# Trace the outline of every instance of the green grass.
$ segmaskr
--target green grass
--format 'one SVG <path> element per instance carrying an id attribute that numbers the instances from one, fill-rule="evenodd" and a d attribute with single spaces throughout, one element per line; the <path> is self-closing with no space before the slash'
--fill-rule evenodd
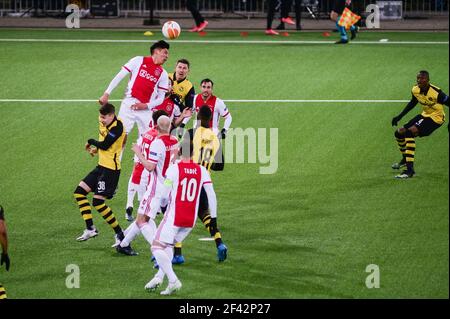
<path id="1" fill-rule="evenodd" d="M 395 180 L 390 166 L 399 156 L 389 121 L 404 108 L 404 103 L 381 104 L 333 103 L 282 104 L 278 103 L 227 103 L 233 116 L 233 127 L 278 128 L 278 172 L 272 175 L 259 175 L 260 164 L 226 164 L 225 171 L 213 175 L 218 201 L 219 226 L 229 250 L 229 260 L 220 264 L 216 261 L 214 243 L 197 241 L 208 234 L 199 223 L 183 245 L 187 264 L 174 268 L 184 285 L 177 298 L 448 298 L 449 203 L 448 198 L 448 132 L 444 126 L 431 136 L 417 141 L 416 178 L 404 181 Z M 155 271 L 150 267 L 148 246 L 141 236 L 134 245 L 140 256 L 132 258 L 117 255 L 111 247 L 113 233 L 94 211 L 94 218 L 101 236 L 88 242 L 78 243 L 74 240 L 83 230 L 83 222 L 72 196 L 75 186 L 97 163 L 83 151 L 84 141 L 97 135 L 97 107 L 95 103 L 15 103 L 0 103 L 1 134 L 0 149 L 0 203 L 6 208 L 12 265 L 9 274 L 1 270 L 1 279 L 10 298 L 159 298 L 158 294 L 147 294 L 143 288 Z M 405 45 L 352 45 L 337 47 L 331 44 L 198 44 L 173 42 L 166 69 L 171 71 L 177 58 L 187 57 L 192 63 L 191 79 L 196 85 L 202 78 L 209 77 L 216 83 L 215 94 L 224 99 L 377 99 L 408 100 L 417 70 L 429 69 L 433 82 L 449 94 L 448 45 L 411 44 Z M 54 43 L 0 42 L 0 99 L 94 99 L 99 97 L 121 65 L 133 56 L 147 54 L 148 43 Z M 41 38 L 146 39 L 137 31 L 25 30 L 2 29 L 0 38 Z M 357 41 L 374 41 L 384 38 L 401 41 L 448 41 L 448 33 L 361 33 Z M 129 144 L 123 158 L 123 169 L 117 196 L 109 203 L 123 227 L 128 224 L 123 217 L 128 179 L 132 165 Z M 366 289 L 366 270 L 368 264 L 378 264 L 381 274 L 381 289 Z M 67 264 L 78 264 L 81 271 L 81 289 L 66 289 Z M 331 40 L 318 33 L 294 33 L 287 40 Z M 210 32 L 205 39 L 241 39 L 238 33 Z M 115 90 L 112 98 L 121 99 L 125 83 Z M 248 39 L 267 40 L 264 36 L 251 32 Z M 420 111 L 418 107 L 403 119 L 408 120 Z M 194 35 L 184 33 L 182 39 L 201 39 Z"/>

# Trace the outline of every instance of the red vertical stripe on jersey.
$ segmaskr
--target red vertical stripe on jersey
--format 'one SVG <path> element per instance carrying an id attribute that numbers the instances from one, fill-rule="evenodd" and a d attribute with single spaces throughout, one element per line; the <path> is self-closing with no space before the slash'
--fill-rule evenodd
<path id="1" fill-rule="evenodd" d="M 211 119 L 209 123 L 210 128 L 214 127 L 213 126 L 214 111 L 217 97 L 213 95 L 209 97 L 206 101 L 204 101 L 201 94 L 198 94 L 196 99 L 195 102 L 195 106 L 197 113 L 203 105 L 205 105 L 209 106 L 210 109 L 212 114 Z"/>
<path id="2" fill-rule="evenodd" d="M 131 90 L 131 95 L 137 99 L 142 103 L 148 103 L 154 90 L 155 86 L 159 79 L 163 71 L 162 67 L 154 63 L 152 57 L 144 57 L 141 65 L 136 76 L 135 81 Z"/>
<path id="3" fill-rule="evenodd" d="M 199 198 L 199 194 L 201 187 L 201 169 L 198 164 L 191 162 L 187 163 L 181 161 L 178 165 L 179 175 L 179 179 L 176 199 L 175 200 L 175 211 L 174 226 L 181 227 L 193 227 L 197 216 L 197 210 Z"/>
<path id="4" fill-rule="evenodd" d="M 178 141 L 174 136 L 170 135 L 164 135 L 159 138 L 163 141 L 163 142 L 165 146 L 165 160 L 163 165 L 162 174 L 165 178 L 166 172 L 171 160 L 173 160 L 175 154 L 179 152 L 177 147 Z"/>

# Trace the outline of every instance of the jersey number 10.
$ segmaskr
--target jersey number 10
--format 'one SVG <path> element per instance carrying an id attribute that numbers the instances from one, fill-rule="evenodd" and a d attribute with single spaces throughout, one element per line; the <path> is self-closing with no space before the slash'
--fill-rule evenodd
<path id="1" fill-rule="evenodd" d="M 181 197 L 181 201 L 186 201 L 193 202 L 195 198 L 195 196 L 197 192 L 197 187 L 198 187 L 196 179 L 192 178 L 188 180 L 189 179 L 185 177 L 180 183 L 182 187 Z"/>

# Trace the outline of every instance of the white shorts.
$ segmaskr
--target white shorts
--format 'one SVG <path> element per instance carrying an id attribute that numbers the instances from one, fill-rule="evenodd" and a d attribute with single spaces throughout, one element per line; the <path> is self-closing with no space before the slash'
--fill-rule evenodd
<path id="1" fill-rule="evenodd" d="M 159 201 L 156 201 L 157 189 L 158 185 L 158 181 L 156 176 L 149 176 L 150 180 L 150 182 L 146 188 L 146 190 L 140 202 L 140 205 L 138 210 L 138 214 L 140 214 L 148 216 L 153 219 L 154 219 L 156 218 L 156 214 L 159 209 L 153 209 L 153 214 L 152 211 L 152 201 L 154 206 L 157 202 L 159 205 Z"/>
<path id="2" fill-rule="evenodd" d="M 173 245 L 176 243 L 181 243 L 189 234 L 193 228 L 187 227 L 178 227 L 173 225 L 173 221 L 169 219 L 164 218 L 157 229 L 154 239 L 155 240 L 162 242 L 166 244 Z"/>
<path id="3" fill-rule="evenodd" d="M 140 136 L 149 130 L 149 126 L 152 116 L 152 110 L 132 110 L 131 107 L 133 104 L 140 103 L 140 101 L 134 98 L 125 97 L 122 101 L 118 117 L 122 120 L 124 127 L 126 133 L 129 134 L 133 128 L 135 122 L 137 124 Z"/>

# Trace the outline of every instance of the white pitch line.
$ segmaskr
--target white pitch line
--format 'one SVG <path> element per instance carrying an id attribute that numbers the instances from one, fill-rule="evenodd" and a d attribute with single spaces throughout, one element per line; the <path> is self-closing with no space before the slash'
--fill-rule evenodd
<path id="1" fill-rule="evenodd" d="M 409 102 L 409 100 L 352 100 L 348 99 L 340 100 L 318 100 L 312 99 L 308 100 L 304 99 L 292 100 L 268 100 L 236 99 L 231 99 L 229 100 L 224 100 L 224 102 L 231 103 L 402 103 Z M 98 99 L 0 99 L 0 103 L 28 102 L 37 103 L 66 103 L 89 102 L 98 102 Z M 109 102 L 120 102 L 123 100 L 115 99 L 110 99 Z"/>
<path id="2" fill-rule="evenodd" d="M 170 43 L 185 43 L 208 44 L 281 44 L 334 44 L 334 41 L 312 41 L 281 40 L 277 41 L 263 40 L 255 40 L 251 41 L 245 40 L 171 40 Z M 131 39 L 127 40 L 115 39 L 16 39 L 0 38 L 0 42 L 53 42 L 84 43 L 146 43 L 155 42 L 155 40 L 145 40 Z M 405 45 L 414 44 L 449 44 L 449 41 L 389 41 L 385 42 L 375 41 L 356 41 L 351 44 L 380 44 L 384 45 L 393 44 L 407 44 Z"/>

